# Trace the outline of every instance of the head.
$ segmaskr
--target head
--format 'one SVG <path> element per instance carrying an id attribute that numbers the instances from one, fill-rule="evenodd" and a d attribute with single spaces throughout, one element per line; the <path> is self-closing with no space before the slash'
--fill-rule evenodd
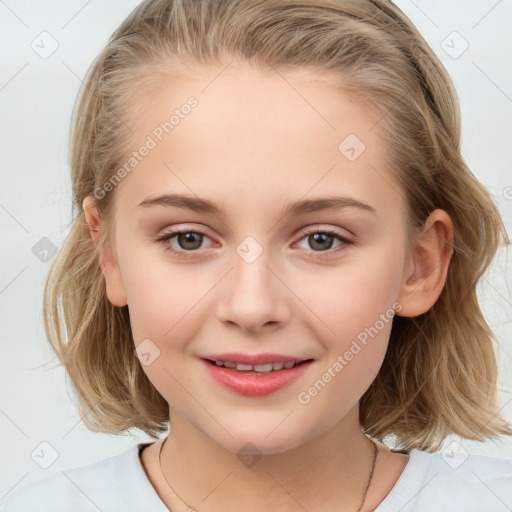
<path id="1" fill-rule="evenodd" d="M 490 195 L 468 169 L 460 153 L 460 117 L 453 85 L 439 61 L 410 21 L 391 3 L 382 1 L 246 2 L 216 0 L 212 2 L 148 1 L 139 5 L 115 32 L 88 72 L 74 115 L 71 150 L 75 218 L 72 229 L 51 270 L 45 292 L 45 318 L 48 337 L 76 387 L 89 429 L 119 434 L 135 426 L 152 436 L 167 429 L 170 407 L 211 438 L 233 450 L 252 440 L 262 452 L 282 452 L 316 437 L 356 409 L 361 429 L 380 440 L 391 434 L 399 447 L 435 449 L 449 433 L 479 440 L 510 432 L 507 423 L 496 414 L 496 364 L 491 333 L 477 303 L 476 285 L 506 234 Z M 309 386 L 327 372 L 332 377 L 322 389 L 291 387 L 257 400 L 210 387 L 202 357 L 226 352 L 291 354 L 312 361 Z M 344 207 L 307 211 L 306 200 L 346 197 Z M 140 345 L 150 348 L 152 363 L 144 366 L 134 350 Z M 183 199 L 160 197 L 171 194 L 193 198 L 195 209 L 183 209 Z M 68 341 L 60 336 L 59 299 L 62 303 Z M 293 407 L 294 415 L 270 436 L 265 436 Z M 207 414 L 189 396 L 201 397 L 208 406 Z M 171 235 L 179 230 L 196 236 Z"/>

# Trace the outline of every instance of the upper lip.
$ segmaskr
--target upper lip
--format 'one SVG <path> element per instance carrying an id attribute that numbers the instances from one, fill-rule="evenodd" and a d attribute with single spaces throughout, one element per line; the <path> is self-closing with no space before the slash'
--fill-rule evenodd
<path id="1" fill-rule="evenodd" d="M 252 365 L 262 365 L 271 363 L 288 362 L 292 361 L 296 363 L 308 360 L 313 358 L 305 358 L 288 355 L 267 353 L 251 355 L 252 354 L 232 353 L 224 353 L 220 354 L 200 356 L 204 359 L 207 359 L 211 361 L 219 361 L 237 363 Z"/>

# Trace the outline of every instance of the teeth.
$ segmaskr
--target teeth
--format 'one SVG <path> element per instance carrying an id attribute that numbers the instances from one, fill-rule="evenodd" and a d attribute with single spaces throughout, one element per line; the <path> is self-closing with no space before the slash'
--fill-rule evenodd
<path id="1" fill-rule="evenodd" d="M 268 372 L 273 370 L 273 364 L 271 363 L 263 365 L 256 365 L 254 366 L 254 370 L 257 372 Z"/>
<path id="2" fill-rule="evenodd" d="M 254 366 L 245 364 L 237 363 L 236 365 L 236 369 L 240 371 L 252 370 Z"/>
<path id="3" fill-rule="evenodd" d="M 255 371 L 260 373 L 264 373 L 281 370 L 284 368 L 289 369 L 293 367 L 297 364 L 293 361 L 286 362 L 284 363 L 280 362 L 264 364 L 260 365 L 251 365 L 239 363 L 219 361 L 215 361 L 215 366 L 223 366 L 229 368 L 235 368 L 239 371 Z"/>

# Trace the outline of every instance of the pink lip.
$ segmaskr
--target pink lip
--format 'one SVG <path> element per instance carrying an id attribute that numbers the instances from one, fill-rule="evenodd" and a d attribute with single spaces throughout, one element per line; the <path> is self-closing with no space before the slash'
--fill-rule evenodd
<path id="1" fill-rule="evenodd" d="M 204 355 L 200 358 L 216 361 L 230 362 L 254 365 L 266 364 L 276 362 L 287 362 L 291 361 L 296 362 L 300 362 L 310 358 L 304 358 L 288 355 L 266 353 L 254 355 L 238 353 L 224 353 L 220 354 Z"/>
<path id="2" fill-rule="evenodd" d="M 214 365 L 203 358 L 202 362 L 206 367 L 212 377 L 225 387 L 241 395 L 257 397 L 271 394 L 290 384 L 301 376 L 309 367 L 312 361 L 310 360 L 289 369 L 284 369 L 267 373 L 260 373 L 252 371 L 248 372 Z M 295 360 L 292 357 L 286 361 Z M 283 362 L 273 359 L 274 362 Z M 267 364 L 265 363 L 251 363 L 254 364 Z M 219 357 L 219 360 L 227 361 Z"/>

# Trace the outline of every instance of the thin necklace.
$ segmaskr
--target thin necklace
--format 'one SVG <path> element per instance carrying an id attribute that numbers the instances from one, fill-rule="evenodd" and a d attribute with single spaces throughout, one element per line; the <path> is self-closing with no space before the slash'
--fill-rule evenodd
<path id="1" fill-rule="evenodd" d="M 373 454 L 370 472 L 367 479 L 361 503 L 357 511 L 360 512 L 365 502 L 366 497 L 368 489 L 370 485 L 374 472 L 376 460 L 378 452 L 377 444 L 373 440 L 366 436 L 368 440 L 372 443 L 373 447 Z M 161 455 L 164 444 L 167 441 L 168 435 L 164 440 L 160 448 L 158 458 L 161 472 L 166 482 L 169 487 L 174 493 L 187 507 L 187 512 L 199 512 L 198 510 L 192 507 L 185 502 L 174 489 L 170 484 L 164 474 L 161 462 Z"/>

